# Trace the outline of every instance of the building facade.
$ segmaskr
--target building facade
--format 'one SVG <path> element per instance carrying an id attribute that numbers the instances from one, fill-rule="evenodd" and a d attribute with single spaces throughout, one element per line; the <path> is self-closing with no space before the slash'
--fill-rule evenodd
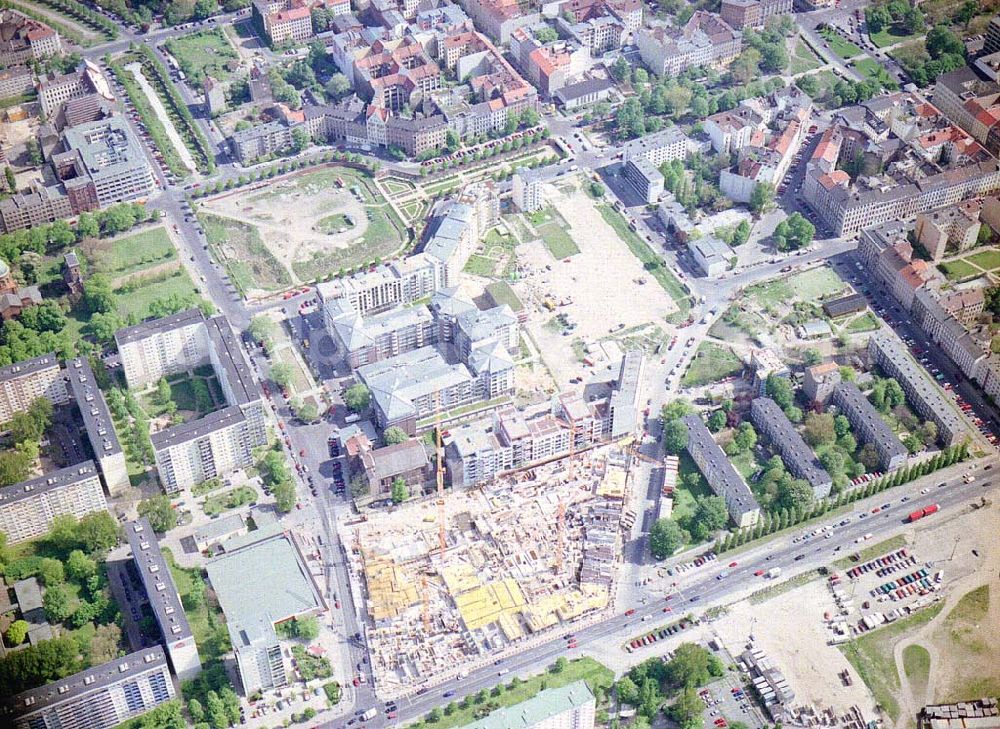
<path id="1" fill-rule="evenodd" d="M 758 397 L 752 401 L 750 413 L 751 422 L 759 433 L 763 434 L 779 454 L 788 471 L 796 478 L 806 480 L 812 489 L 814 497 L 818 500 L 828 496 L 832 488 L 832 479 L 775 401 L 766 397 Z"/>
<path id="2" fill-rule="evenodd" d="M 902 444 L 877 411 L 853 382 L 842 382 L 833 389 L 832 402 L 849 421 L 857 438 L 866 444 L 872 444 L 878 454 L 880 471 L 886 472 L 894 470 L 906 464 L 907 452 Z"/>
<path id="3" fill-rule="evenodd" d="M 0 425 L 10 420 L 16 412 L 27 410 L 35 399 L 44 397 L 54 404 L 68 403 L 69 397 L 59 364 L 54 354 L 47 354 L 0 368 Z"/>
<path id="4" fill-rule="evenodd" d="M 734 468 L 723 450 L 715 441 L 699 415 L 693 414 L 682 418 L 688 432 L 687 450 L 714 493 L 724 499 L 731 519 L 739 528 L 753 526 L 758 522 L 760 515 L 760 508 L 752 492 Z"/>
<path id="5" fill-rule="evenodd" d="M 0 490 L 0 530 L 6 534 L 10 543 L 14 544 L 41 536 L 47 533 L 54 518 L 64 515 L 70 515 L 78 519 L 90 513 L 107 510 L 107 504 L 96 464 L 88 460 Z"/>

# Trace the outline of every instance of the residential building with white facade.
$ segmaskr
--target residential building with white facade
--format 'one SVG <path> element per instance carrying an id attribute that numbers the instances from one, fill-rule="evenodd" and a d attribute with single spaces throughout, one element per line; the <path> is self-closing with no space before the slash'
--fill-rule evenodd
<path id="1" fill-rule="evenodd" d="M 0 488 L 0 530 L 6 534 L 10 543 L 14 544 L 36 538 L 47 533 L 54 518 L 64 515 L 70 515 L 78 519 L 91 513 L 108 509 L 97 466 L 93 461 L 88 460 L 14 485 Z"/>
<path id="2" fill-rule="evenodd" d="M 0 426 L 10 420 L 16 412 L 27 410 L 35 399 L 43 397 L 56 405 L 68 402 L 69 396 L 60 366 L 53 352 L 0 368 Z"/>
<path id="3" fill-rule="evenodd" d="M 659 76 L 675 77 L 687 68 L 698 66 L 721 68 L 728 66 L 742 51 L 742 34 L 731 27 L 717 15 L 697 9 L 683 28 L 661 25 L 639 29 L 635 34 L 635 40 L 644 64 Z"/>

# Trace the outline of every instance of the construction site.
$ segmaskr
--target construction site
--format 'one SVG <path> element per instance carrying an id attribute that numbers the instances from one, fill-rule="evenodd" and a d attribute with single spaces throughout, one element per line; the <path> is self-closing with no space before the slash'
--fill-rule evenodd
<path id="1" fill-rule="evenodd" d="M 373 678 L 381 696 L 399 696 L 458 675 L 527 646 L 533 636 L 555 630 L 586 617 L 596 618 L 612 606 L 624 528 L 628 528 L 625 505 L 630 484 L 630 453 L 616 446 L 605 446 L 498 478 L 481 488 L 438 494 L 438 498 L 374 513 L 344 523 L 344 535 L 350 535 L 349 564 L 368 619 L 368 642 Z"/>

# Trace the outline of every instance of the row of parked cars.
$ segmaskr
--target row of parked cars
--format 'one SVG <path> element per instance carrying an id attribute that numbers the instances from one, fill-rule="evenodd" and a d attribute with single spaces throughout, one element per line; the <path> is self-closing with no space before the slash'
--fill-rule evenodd
<path id="1" fill-rule="evenodd" d="M 626 646 L 626 651 L 630 653 L 634 650 L 666 638 L 689 628 L 693 623 L 687 619 L 660 629 L 650 632 L 645 635 L 631 640 Z"/>

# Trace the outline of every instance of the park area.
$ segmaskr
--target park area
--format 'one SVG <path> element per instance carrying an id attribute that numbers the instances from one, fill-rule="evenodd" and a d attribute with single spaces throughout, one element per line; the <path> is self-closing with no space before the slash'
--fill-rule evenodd
<path id="1" fill-rule="evenodd" d="M 389 257 L 400 250 L 404 241 L 403 225 L 366 174 L 348 167 L 332 166 L 275 179 L 264 185 L 253 186 L 205 199 L 199 212 L 212 250 L 245 296 L 282 289 L 299 281 L 311 281 Z"/>
<path id="2" fill-rule="evenodd" d="M 681 387 L 697 387 L 721 381 L 729 377 L 737 375 L 742 371 L 744 365 L 742 361 L 729 346 L 707 341 L 700 344 L 688 369 L 681 380 Z"/>
<path id="3" fill-rule="evenodd" d="M 796 39 L 790 58 L 791 63 L 790 72 L 795 75 L 813 70 L 820 67 L 822 63 L 818 57 L 806 44 L 802 39 Z"/>
<path id="4" fill-rule="evenodd" d="M 239 64 L 239 56 L 220 29 L 211 29 L 171 39 L 164 43 L 164 47 L 176 60 L 181 70 L 186 74 L 188 81 L 194 85 L 201 85 L 206 75 L 220 81 L 226 81 Z"/>
<path id="5" fill-rule="evenodd" d="M 848 60 L 854 57 L 862 54 L 862 49 L 855 44 L 845 38 L 830 27 L 825 27 L 819 30 L 819 35 L 825 40 L 832 51 L 844 60 Z"/>
<path id="6" fill-rule="evenodd" d="M 148 272 L 152 269 L 170 269 L 177 257 L 176 250 L 165 228 L 158 225 L 136 233 L 132 233 L 114 238 L 88 239 L 81 244 L 81 249 L 95 271 L 107 274 L 115 284 L 122 283 L 127 278 L 140 272 Z"/>
<path id="7" fill-rule="evenodd" d="M 991 279 L 996 279 L 1000 273 L 1000 249 L 994 248 L 981 248 L 968 255 L 951 259 L 938 264 L 938 267 L 950 281 L 965 281 L 986 275 Z"/>

